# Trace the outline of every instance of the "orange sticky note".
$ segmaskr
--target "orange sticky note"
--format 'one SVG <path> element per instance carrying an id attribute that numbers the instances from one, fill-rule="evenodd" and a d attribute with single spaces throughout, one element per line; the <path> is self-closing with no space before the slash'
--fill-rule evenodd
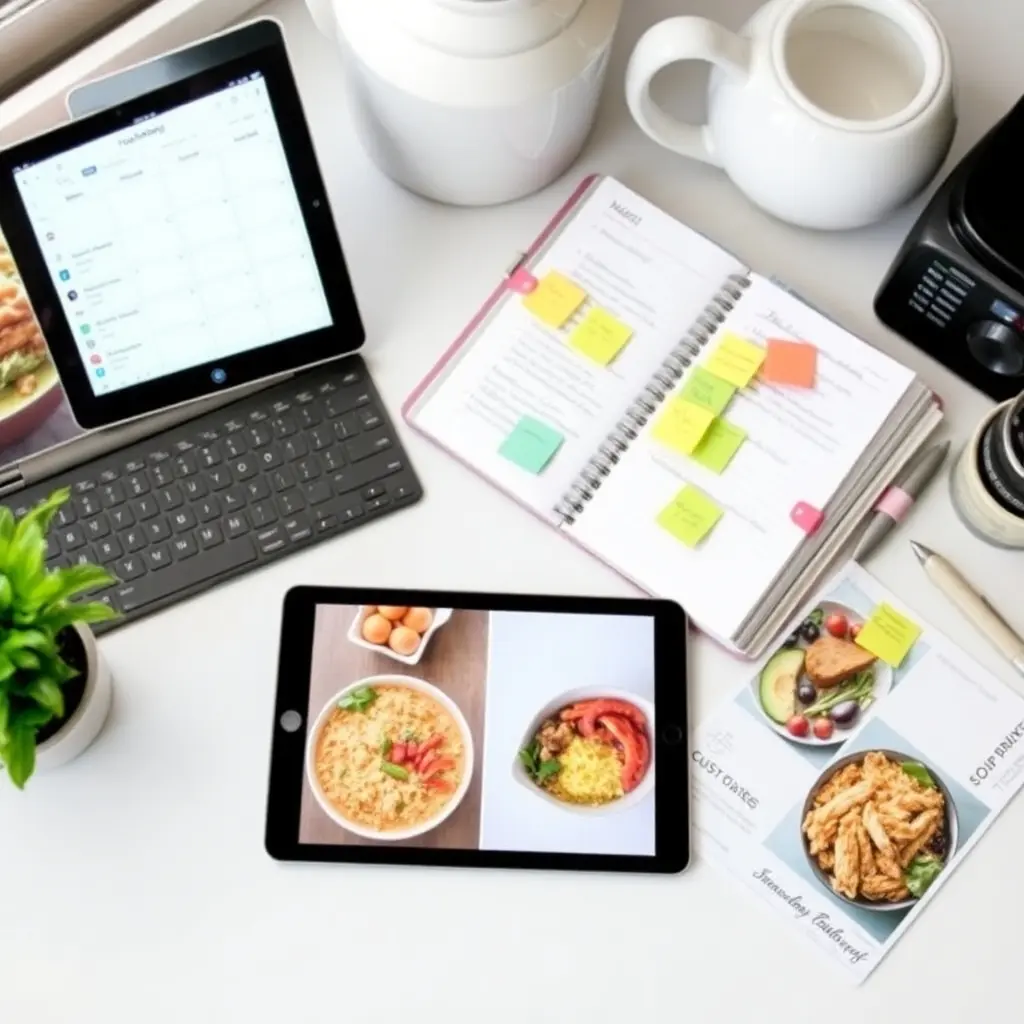
<path id="1" fill-rule="evenodd" d="M 814 388 L 816 380 L 817 348 L 809 343 L 770 339 L 766 343 L 766 356 L 759 375 L 764 382 L 803 388 Z"/>

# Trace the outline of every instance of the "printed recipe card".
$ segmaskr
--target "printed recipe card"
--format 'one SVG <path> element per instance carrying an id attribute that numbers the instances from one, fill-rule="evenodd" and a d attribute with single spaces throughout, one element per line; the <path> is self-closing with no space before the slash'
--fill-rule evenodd
<path id="1" fill-rule="evenodd" d="M 826 587 L 788 636 L 732 697 L 697 728 L 692 755 L 697 851 L 755 892 L 825 952 L 854 982 L 864 981 L 1020 787 L 1024 778 L 1024 700 L 923 622 L 863 570 L 851 563 Z"/>

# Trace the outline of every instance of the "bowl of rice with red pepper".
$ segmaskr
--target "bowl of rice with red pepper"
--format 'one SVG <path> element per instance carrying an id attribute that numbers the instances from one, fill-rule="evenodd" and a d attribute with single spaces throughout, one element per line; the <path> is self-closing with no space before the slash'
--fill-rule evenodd
<path id="1" fill-rule="evenodd" d="M 339 825 L 359 836 L 386 841 L 409 839 L 435 828 L 453 813 L 465 795 L 473 770 L 473 747 L 468 725 L 456 704 L 438 688 L 413 676 L 372 676 L 353 683 L 337 693 L 321 711 L 310 733 L 307 751 L 307 777 L 314 796 L 325 813 Z"/>
<path id="2" fill-rule="evenodd" d="M 566 693 L 549 703 L 532 721 L 518 750 L 512 773 L 518 782 L 550 802 L 576 812 L 589 813 L 625 809 L 645 798 L 654 786 L 653 741 L 653 706 L 647 701 L 627 691 L 596 691 L 579 689 Z"/>

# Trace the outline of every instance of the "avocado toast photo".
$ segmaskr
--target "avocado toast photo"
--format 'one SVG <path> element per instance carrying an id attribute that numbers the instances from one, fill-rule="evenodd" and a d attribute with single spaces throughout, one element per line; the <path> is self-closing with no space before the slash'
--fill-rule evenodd
<path id="1" fill-rule="evenodd" d="M 768 660 L 753 682 L 756 702 L 770 727 L 789 741 L 812 746 L 837 745 L 857 725 L 868 708 L 892 687 L 891 668 L 854 642 L 866 620 L 853 610 L 836 602 L 825 601 L 815 607 Z"/>

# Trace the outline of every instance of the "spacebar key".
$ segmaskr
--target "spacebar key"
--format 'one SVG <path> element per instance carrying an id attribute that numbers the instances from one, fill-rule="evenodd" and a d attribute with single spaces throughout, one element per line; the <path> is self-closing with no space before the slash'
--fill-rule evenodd
<path id="1" fill-rule="evenodd" d="M 257 553 L 250 537 L 242 537 L 204 552 L 203 557 L 172 565 L 165 572 L 153 572 L 140 579 L 124 585 L 117 590 L 115 603 L 126 613 L 212 578 L 220 576 L 257 559 Z"/>

